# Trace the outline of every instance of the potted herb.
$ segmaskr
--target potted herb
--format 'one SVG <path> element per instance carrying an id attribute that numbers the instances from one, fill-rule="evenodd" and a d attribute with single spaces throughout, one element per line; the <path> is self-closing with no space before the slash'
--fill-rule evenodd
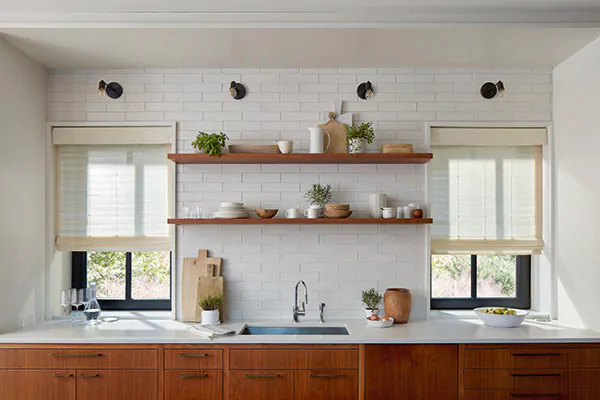
<path id="1" fill-rule="evenodd" d="M 362 303 L 366 306 L 365 310 L 367 318 L 373 315 L 378 315 L 380 311 L 378 307 L 384 297 L 375 289 L 373 288 L 371 289 L 361 291 L 361 295 Z"/>
<path id="2" fill-rule="evenodd" d="M 356 154 L 365 152 L 366 144 L 372 144 L 375 137 L 374 131 L 370 122 L 366 122 L 359 125 L 353 123 L 352 126 L 345 125 L 347 132 L 346 143 L 348 150 L 348 154 Z"/>
<path id="3" fill-rule="evenodd" d="M 310 218 L 323 218 L 323 207 L 331 201 L 332 197 L 331 189 L 332 190 L 331 185 L 314 184 L 310 189 L 306 192 L 304 197 L 309 201 L 310 207 L 308 211 L 304 214 Z"/>
<path id="4" fill-rule="evenodd" d="M 216 133 L 208 134 L 200 131 L 196 138 L 191 144 L 195 148 L 197 152 L 204 152 L 212 156 L 219 156 L 222 154 L 222 150 L 225 146 L 225 141 L 229 139 L 227 135 L 223 133 Z"/>
<path id="5" fill-rule="evenodd" d="M 198 303 L 202 309 L 201 322 L 202 325 L 217 325 L 219 322 L 219 309 L 223 306 L 224 298 L 223 294 L 214 294 L 201 298 Z"/>

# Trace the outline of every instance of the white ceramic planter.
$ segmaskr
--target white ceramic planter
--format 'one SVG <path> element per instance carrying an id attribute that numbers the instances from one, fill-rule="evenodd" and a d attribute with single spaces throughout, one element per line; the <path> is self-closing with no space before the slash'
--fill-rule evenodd
<path id="1" fill-rule="evenodd" d="M 364 309 L 367 318 L 371 316 L 372 314 L 379 315 L 380 309 L 378 308 L 374 309 Z"/>
<path id="2" fill-rule="evenodd" d="M 360 139 L 349 139 L 348 152 L 350 154 L 360 154 L 365 152 L 365 144 L 364 140 Z"/>
<path id="3" fill-rule="evenodd" d="M 201 325 L 218 325 L 219 323 L 219 310 L 204 310 L 203 309 L 201 319 L 202 317 Z"/>

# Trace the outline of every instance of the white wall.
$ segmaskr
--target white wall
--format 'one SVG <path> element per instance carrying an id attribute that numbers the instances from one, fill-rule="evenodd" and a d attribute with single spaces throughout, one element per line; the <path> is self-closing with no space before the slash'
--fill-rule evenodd
<path id="1" fill-rule="evenodd" d="M 551 121 L 551 74 L 549 70 L 431 69 L 412 68 L 328 69 L 174 69 L 89 70 L 57 70 L 50 73 L 48 119 L 58 121 L 178 121 L 178 152 L 192 152 L 190 143 L 199 131 L 224 131 L 235 142 L 272 144 L 279 139 L 294 140 L 295 151 L 308 151 L 308 128 L 325 119 L 334 99 L 344 100 L 344 111 L 353 113 L 356 121 L 373 121 L 377 139 L 370 149 L 375 151 L 383 143 L 412 143 L 417 151 L 425 150 L 425 122 L 446 121 Z M 224 273 L 227 280 L 228 315 L 234 318 L 289 318 L 295 282 L 299 279 L 307 280 L 309 292 L 309 315 L 316 318 L 318 301 L 326 301 L 329 318 L 363 317 L 358 293 L 364 288 L 409 287 L 414 293 L 414 317 L 426 316 L 429 281 L 427 276 L 426 233 L 425 227 L 379 226 L 191 226 L 178 228 L 178 268 L 183 257 L 193 257 L 201 247 L 225 258 Z M 220 201 L 244 201 L 249 209 L 261 206 L 284 209 L 298 206 L 307 187 L 316 182 L 332 184 L 335 190 L 334 201 L 351 202 L 358 215 L 366 212 L 369 192 L 388 192 L 393 205 L 425 202 L 426 166 L 402 165 L 191 165 L 178 167 L 177 192 L 179 212 L 184 203 L 215 211 Z M 123 83 L 125 96 L 117 101 L 98 97 L 96 89 L 99 79 Z M 483 100 L 478 92 L 483 82 L 505 81 L 507 92 L 503 99 Z M 249 92 L 242 102 L 231 99 L 225 91 L 231 80 L 244 82 Z M 367 80 L 372 80 L 377 94 L 371 101 L 361 101 L 356 96 L 357 84 Z"/>
<path id="2" fill-rule="evenodd" d="M 554 117 L 555 181 L 554 227 L 555 235 L 554 249 L 558 300 L 558 318 L 565 322 L 594 329 L 600 329 L 600 296 L 598 286 L 600 279 L 600 266 L 598 248 L 600 241 L 600 232 L 597 226 L 600 219 L 600 182 L 598 175 L 600 168 L 600 130 L 599 126 L 600 104 L 600 38 L 557 67 L 553 72 L 554 90 Z"/>
<path id="3" fill-rule="evenodd" d="M 46 224 L 45 199 L 45 131 L 46 113 L 46 73 L 43 67 L 27 57 L 0 37 L 0 186 L 2 190 L 0 197 L 1 222 L 0 231 L 0 332 L 8 330 L 41 320 L 43 316 L 46 250 L 45 231 Z"/>

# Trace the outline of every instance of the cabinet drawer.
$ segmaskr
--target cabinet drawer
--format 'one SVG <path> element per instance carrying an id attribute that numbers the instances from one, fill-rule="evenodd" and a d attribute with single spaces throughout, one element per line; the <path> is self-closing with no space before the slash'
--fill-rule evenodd
<path id="1" fill-rule="evenodd" d="M 522 393 L 518 393 L 508 390 L 465 390 L 463 400 L 576 400 L 573 397 L 565 393 L 553 393 L 545 394 L 533 392 Z M 592 397 L 588 398 L 586 397 L 578 397 L 577 400 L 590 400 L 595 399 Z"/>
<path id="2" fill-rule="evenodd" d="M 233 369 L 358 369 L 359 358 L 357 349 L 347 349 L 339 350 L 331 349 L 315 350 L 259 349 L 253 349 L 243 350 L 230 350 L 230 368 Z"/>
<path id="3" fill-rule="evenodd" d="M 359 374 L 357 370 L 300 370 L 294 372 L 294 388 L 296 400 L 326 400 L 333 399 L 358 400 L 359 395 L 358 388 Z"/>
<path id="4" fill-rule="evenodd" d="M 515 349 L 470 349 L 466 348 L 464 354 L 464 365 L 466 369 L 566 369 L 568 366 L 568 350 L 559 348 L 555 349 L 525 349 L 521 348 Z"/>
<path id="5" fill-rule="evenodd" d="M 229 372 L 229 400 L 242 400 L 257 399 L 280 400 L 288 400 L 293 399 L 294 392 L 293 375 L 293 371 L 285 370 L 237 370 Z"/>
<path id="6" fill-rule="evenodd" d="M 92 400 L 157 400 L 158 394 L 158 372 L 146 370 L 94 370 L 77 371 L 77 399 Z"/>
<path id="7" fill-rule="evenodd" d="M 154 349 L 129 349 L 117 350 L 95 349 L 10 349 L 8 350 L 0 350 L 0 368 L 55 369 L 95 369 L 99 368 L 106 369 L 158 369 L 158 351 Z"/>
<path id="8" fill-rule="evenodd" d="M 525 370 L 521 371 L 501 370 L 464 370 L 464 388 L 468 390 L 473 389 L 485 390 L 485 389 L 508 390 L 515 392 L 540 391 L 544 393 L 561 393 L 565 391 L 568 373 L 563 370 Z"/>
<path id="9" fill-rule="evenodd" d="M 208 370 L 204 371 L 200 370 L 179 370 L 177 371 L 171 370 L 165 372 L 165 400 L 222 400 L 222 371 Z"/>
<path id="10" fill-rule="evenodd" d="M 222 350 L 206 349 L 195 349 L 193 350 L 186 349 L 182 350 L 165 350 L 165 369 L 222 369 Z"/>

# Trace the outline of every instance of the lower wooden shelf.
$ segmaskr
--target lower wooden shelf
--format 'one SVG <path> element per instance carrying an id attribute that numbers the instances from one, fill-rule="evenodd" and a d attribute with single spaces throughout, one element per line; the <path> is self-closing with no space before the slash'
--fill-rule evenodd
<path id="1" fill-rule="evenodd" d="M 390 219 L 376 218 L 354 218 L 338 219 L 320 218 L 316 219 L 300 218 L 292 219 L 284 218 L 262 219 L 238 219 L 212 218 L 200 219 L 180 218 L 178 219 L 168 219 L 168 224 L 181 225 L 271 225 L 269 224 L 295 225 L 299 224 L 310 225 L 342 224 L 355 225 L 375 224 L 388 225 L 394 224 L 401 225 L 409 225 L 430 224 L 434 221 L 430 218 L 394 218 Z"/>

